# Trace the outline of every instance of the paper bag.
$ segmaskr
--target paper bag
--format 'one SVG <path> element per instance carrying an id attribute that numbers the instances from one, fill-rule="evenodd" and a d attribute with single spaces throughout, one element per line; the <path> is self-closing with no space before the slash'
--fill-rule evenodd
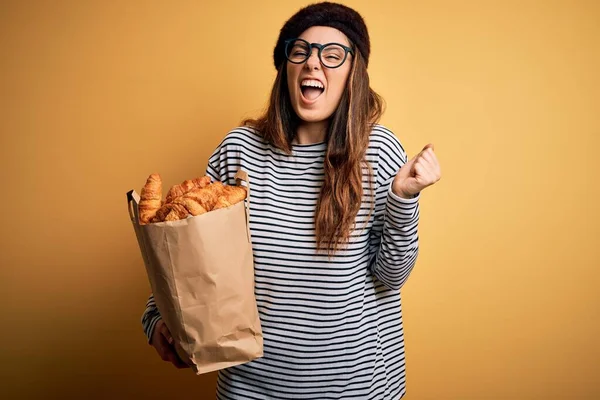
<path id="1" fill-rule="evenodd" d="M 140 225 L 138 214 L 139 195 L 133 190 L 127 193 L 129 213 L 137 238 L 157 307 L 175 342 L 178 355 L 191 366 L 197 375 L 244 363 L 263 356 L 263 337 L 254 292 L 254 267 L 250 233 L 248 223 L 248 198 L 250 191 L 247 173 L 240 170 L 236 175 L 236 184 L 241 185 L 244 180 L 248 189 L 246 200 L 232 206 L 179 220 Z"/>

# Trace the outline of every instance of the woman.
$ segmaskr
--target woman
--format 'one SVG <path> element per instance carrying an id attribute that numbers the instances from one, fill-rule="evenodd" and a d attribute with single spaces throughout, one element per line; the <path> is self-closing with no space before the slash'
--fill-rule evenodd
<path id="1" fill-rule="evenodd" d="M 387 129 L 377 124 L 382 112 L 381 99 L 370 89 L 367 71 L 370 50 L 369 35 L 361 15 L 348 7 L 331 3 L 319 3 L 300 10 L 283 27 L 274 51 L 274 63 L 278 72 L 265 115 L 229 132 L 210 158 L 207 173 L 212 179 L 234 184 L 234 175 L 240 167 L 249 173 L 252 190 L 250 201 L 250 221 L 255 267 L 255 291 L 264 337 L 264 356 L 251 362 L 219 371 L 217 393 L 218 399 L 398 399 L 405 394 L 405 377 L 403 331 L 399 290 L 408 278 L 418 255 L 419 192 L 440 179 L 440 170 L 432 145 L 427 145 L 414 159 L 408 160 L 400 141 Z M 151 295 L 142 320 L 145 333 L 162 358 L 180 367 L 184 366 L 172 348 L 170 334 L 160 318 Z"/>

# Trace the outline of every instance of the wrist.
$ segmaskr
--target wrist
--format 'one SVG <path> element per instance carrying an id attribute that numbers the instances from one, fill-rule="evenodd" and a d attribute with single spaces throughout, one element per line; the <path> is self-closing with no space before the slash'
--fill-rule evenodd
<path id="1" fill-rule="evenodd" d="M 392 192 L 397 196 L 404 199 L 412 199 L 414 196 L 415 195 L 404 193 L 402 190 L 398 189 L 392 187 Z"/>

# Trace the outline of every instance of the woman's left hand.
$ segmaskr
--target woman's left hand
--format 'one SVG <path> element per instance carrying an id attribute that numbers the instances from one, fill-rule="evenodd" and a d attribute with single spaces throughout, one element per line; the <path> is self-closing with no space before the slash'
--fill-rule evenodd
<path id="1" fill-rule="evenodd" d="M 440 180 L 441 176 L 440 166 L 434 151 L 434 146 L 430 143 L 425 146 L 422 151 L 402 166 L 398 172 L 392 184 L 392 190 L 397 196 L 408 199 L 420 192 L 424 189 Z"/>

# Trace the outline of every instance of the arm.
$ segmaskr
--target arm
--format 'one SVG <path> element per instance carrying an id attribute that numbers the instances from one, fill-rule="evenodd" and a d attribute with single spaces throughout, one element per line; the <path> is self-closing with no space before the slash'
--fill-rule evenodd
<path id="1" fill-rule="evenodd" d="M 407 156 L 399 141 L 390 133 L 382 143 L 378 153 L 378 157 L 376 177 L 377 187 L 375 215 L 371 235 L 371 249 L 373 256 L 371 263 L 371 271 L 384 285 L 393 290 L 399 290 L 407 280 L 416 262 L 419 251 L 418 225 L 419 219 L 419 206 L 420 192 L 410 199 L 397 196 L 392 190 L 392 183 L 398 171 L 407 161 Z"/>
<path id="2" fill-rule="evenodd" d="M 372 271 L 375 276 L 390 289 L 399 290 L 407 280 L 417 260 L 419 249 L 418 227 L 419 215 L 419 206 L 418 202 L 420 194 L 411 199 L 405 199 L 397 196 L 393 193 L 388 185 L 381 236 L 372 239 L 372 245 L 378 245 L 375 259 L 372 265 Z"/>
<path id="3" fill-rule="evenodd" d="M 141 320 L 144 333 L 147 338 L 148 344 L 151 344 L 152 339 L 152 335 L 154 331 L 156 325 L 161 318 L 160 314 L 154 300 L 153 294 L 150 294 L 146 304 L 146 308 L 142 316 Z"/>
<path id="4" fill-rule="evenodd" d="M 146 308 L 142 318 L 143 329 L 149 345 L 153 346 L 162 360 L 170 362 L 177 368 L 186 368 L 190 366 L 179 357 L 176 351 L 173 339 L 168 329 L 162 320 L 155 303 L 153 295 L 151 294 L 146 304 Z"/>

